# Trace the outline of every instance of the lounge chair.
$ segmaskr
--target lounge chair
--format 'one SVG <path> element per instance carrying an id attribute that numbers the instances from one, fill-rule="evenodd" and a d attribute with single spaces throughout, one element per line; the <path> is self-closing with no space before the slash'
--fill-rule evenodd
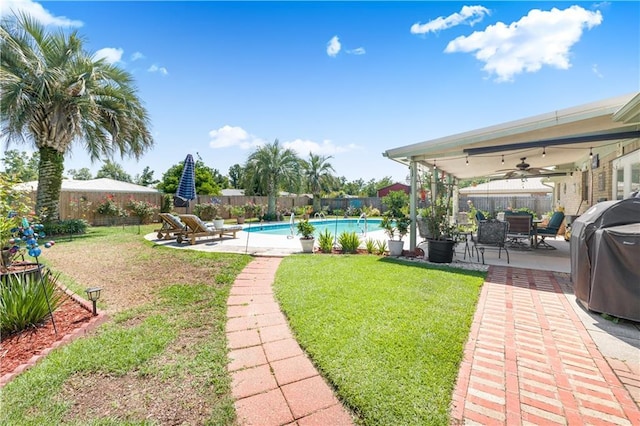
<path id="1" fill-rule="evenodd" d="M 561 226 L 564 219 L 564 213 L 556 210 L 553 214 L 548 223 L 545 227 L 538 227 L 537 232 L 538 240 L 536 246 L 538 248 L 554 249 L 556 248 L 549 244 L 545 241 L 545 237 L 550 236 L 556 236 Z"/>
<path id="2" fill-rule="evenodd" d="M 154 230 L 157 234 L 157 239 L 168 239 L 175 238 L 185 232 L 186 226 L 180 219 L 179 217 L 170 213 L 160 213 L 159 215 L 162 224 L 161 228 Z"/>
<path id="3" fill-rule="evenodd" d="M 197 238 L 210 236 L 215 237 L 231 236 L 232 238 L 236 238 L 236 233 L 242 230 L 242 226 L 232 225 L 227 225 L 222 228 L 217 228 L 212 224 L 203 222 L 198 216 L 191 214 L 184 214 L 179 216 L 183 223 L 184 222 L 187 228 L 184 234 L 178 236 L 177 241 L 181 243 L 183 239 L 188 239 L 191 245 L 195 244 Z"/>

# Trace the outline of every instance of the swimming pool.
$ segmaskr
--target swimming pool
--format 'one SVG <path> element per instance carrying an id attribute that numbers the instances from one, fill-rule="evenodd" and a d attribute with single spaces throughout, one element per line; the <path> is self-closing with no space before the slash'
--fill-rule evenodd
<path id="1" fill-rule="evenodd" d="M 318 220 L 309 220 L 315 227 L 314 234 L 316 237 L 327 229 L 334 237 L 339 235 L 343 232 L 355 232 L 359 235 L 364 233 L 364 229 L 365 222 L 361 219 L 320 219 Z M 289 223 L 280 223 L 276 224 L 254 224 L 248 225 L 243 228 L 245 232 L 265 234 L 268 235 L 291 235 L 291 227 Z M 367 230 L 365 231 L 370 232 L 382 230 L 381 223 L 381 219 L 366 219 Z M 294 235 L 297 235 L 297 220 L 293 228 Z"/>

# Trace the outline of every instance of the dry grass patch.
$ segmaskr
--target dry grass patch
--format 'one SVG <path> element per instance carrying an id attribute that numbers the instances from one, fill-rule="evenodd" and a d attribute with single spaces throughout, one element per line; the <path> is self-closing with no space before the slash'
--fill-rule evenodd
<path id="1" fill-rule="evenodd" d="M 93 229 L 86 237 L 57 243 L 55 248 L 46 252 L 46 261 L 56 271 L 60 271 L 71 288 L 84 297 L 84 288 L 96 286 L 104 288 L 99 305 L 111 314 L 112 320 L 91 336 L 51 352 L 40 364 L 22 374 L 2 389 L 0 424 L 116 424 L 131 423 L 169 425 L 234 424 L 235 416 L 228 372 L 225 330 L 227 294 L 234 279 L 250 260 L 249 256 L 179 250 L 156 246 L 128 229 Z"/>

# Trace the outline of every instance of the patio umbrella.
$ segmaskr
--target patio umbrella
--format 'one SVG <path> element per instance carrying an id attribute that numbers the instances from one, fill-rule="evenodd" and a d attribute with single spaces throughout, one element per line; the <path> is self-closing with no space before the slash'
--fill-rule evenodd
<path id="1" fill-rule="evenodd" d="M 189 207 L 189 201 L 196 198 L 195 183 L 195 163 L 191 154 L 188 154 L 184 162 L 184 165 L 176 193 L 177 200 L 174 200 L 174 204 L 178 207 L 186 206 L 188 213 Z M 181 205 L 177 204 L 182 201 Z"/>

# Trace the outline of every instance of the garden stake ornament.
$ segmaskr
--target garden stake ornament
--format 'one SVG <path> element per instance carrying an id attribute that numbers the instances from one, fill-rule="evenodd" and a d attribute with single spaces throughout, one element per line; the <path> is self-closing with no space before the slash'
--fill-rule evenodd
<path id="1" fill-rule="evenodd" d="M 57 335 L 57 329 L 50 303 L 49 297 L 47 294 L 43 276 L 41 269 L 41 265 L 38 258 L 42 252 L 37 240 L 46 236 L 43 231 L 44 227 L 42 224 L 33 224 L 32 226 L 26 218 L 22 218 L 21 226 L 10 230 L 15 237 L 10 239 L 8 243 L 13 244 L 11 250 L 16 254 L 20 249 L 19 243 L 24 243 L 28 255 L 35 258 L 36 263 L 40 280 L 44 293 L 55 334 Z M 45 248 L 49 248 L 56 243 L 53 241 L 49 241 L 44 244 Z M 8 217 L 16 217 L 13 211 Z"/>

